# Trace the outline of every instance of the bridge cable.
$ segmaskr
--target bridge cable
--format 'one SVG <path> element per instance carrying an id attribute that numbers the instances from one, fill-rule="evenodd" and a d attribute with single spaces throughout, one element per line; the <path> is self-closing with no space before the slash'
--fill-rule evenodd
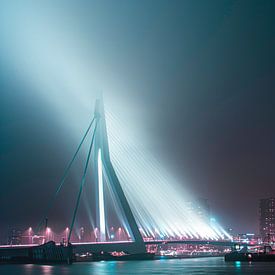
<path id="1" fill-rule="evenodd" d="M 89 162 L 92 149 L 94 141 L 96 131 L 98 123 L 98 121 L 96 121 L 96 123 L 94 131 L 91 142 L 88 153 L 84 170 L 83 175 L 81 181 L 80 187 L 77 199 L 76 206 L 75 206 L 72 220 L 68 237 L 67 243 L 69 244 L 73 228 L 75 220 L 79 205 L 80 199 L 82 192 L 83 187 L 85 183 L 86 179 L 87 170 Z"/>
<path id="2" fill-rule="evenodd" d="M 74 161 L 86 138 L 95 120 L 95 116 L 94 116 L 87 129 L 72 158 L 65 168 L 65 171 L 59 182 L 58 188 L 57 188 L 55 193 L 53 197 L 49 202 L 46 208 L 45 213 L 45 214 L 37 226 L 37 230 L 35 231 L 39 232 L 42 224 L 43 222 L 47 217 L 55 201 L 55 200 L 63 186 L 66 179 L 68 175 L 68 173 Z"/>

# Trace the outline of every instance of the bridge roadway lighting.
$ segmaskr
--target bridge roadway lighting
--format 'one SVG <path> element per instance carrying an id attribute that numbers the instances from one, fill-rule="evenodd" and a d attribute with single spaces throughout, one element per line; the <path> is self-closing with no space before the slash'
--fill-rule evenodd
<path id="1" fill-rule="evenodd" d="M 32 239 L 33 241 L 32 237 L 33 233 L 32 227 L 29 227 L 28 231 L 29 243 L 30 244 L 32 244 Z"/>
<path id="2" fill-rule="evenodd" d="M 120 242 L 121 240 L 121 234 L 122 230 L 120 226 L 118 229 L 118 238 Z"/>
<path id="3" fill-rule="evenodd" d="M 97 243 L 98 239 L 98 230 L 97 226 L 94 230 L 95 240 Z"/>
<path id="4" fill-rule="evenodd" d="M 68 237 L 69 229 L 70 228 L 66 227 L 65 232 L 65 238 L 67 241 Z"/>
<path id="5" fill-rule="evenodd" d="M 51 228 L 47 227 L 46 230 L 46 238 L 48 242 L 50 239 L 50 235 L 52 231 Z"/>
<path id="6" fill-rule="evenodd" d="M 109 239 L 114 240 L 115 236 L 115 233 L 113 225 L 111 228 L 110 226 L 110 233 L 109 231 L 110 237 L 111 238 Z"/>

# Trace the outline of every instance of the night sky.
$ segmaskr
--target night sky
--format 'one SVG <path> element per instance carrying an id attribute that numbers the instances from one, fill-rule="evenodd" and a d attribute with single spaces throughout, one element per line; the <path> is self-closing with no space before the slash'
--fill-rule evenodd
<path id="1" fill-rule="evenodd" d="M 169 172 L 181 179 L 185 187 L 196 196 L 208 198 L 213 213 L 225 228 L 230 226 L 238 232 L 258 232 L 258 199 L 275 195 L 275 17 L 275 1 L 139 1 L 44 1 L 27 1 L 17 4 L 6 1 L 1 2 L 0 19 L 0 202 L 0 226 L 2 233 L 9 227 L 35 223 L 41 216 L 43 205 L 53 191 L 62 172 L 89 120 L 96 91 L 103 91 L 104 96 L 140 134 L 140 139 Z M 78 130 L 77 139 L 73 136 L 68 126 L 74 122 Z M 74 79 L 74 72 L 79 73 L 80 77 Z M 72 100 L 72 96 L 79 98 L 79 102 Z"/>

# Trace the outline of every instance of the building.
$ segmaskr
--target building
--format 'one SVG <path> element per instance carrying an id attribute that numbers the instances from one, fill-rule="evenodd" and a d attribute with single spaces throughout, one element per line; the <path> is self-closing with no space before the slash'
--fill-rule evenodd
<path id="1" fill-rule="evenodd" d="M 259 242 L 258 236 L 253 233 L 239 233 L 234 236 L 233 235 L 233 240 L 238 242 L 242 242 L 251 244 L 255 244 Z"/>
<path id="2" fill-rule="evenodd" d="M 261 199 L 259 205 L 259 228 L 260 234 L 263 240 L 264 241 L 275 240 L 275 197 L 270 197 L 272 198 Z"/>

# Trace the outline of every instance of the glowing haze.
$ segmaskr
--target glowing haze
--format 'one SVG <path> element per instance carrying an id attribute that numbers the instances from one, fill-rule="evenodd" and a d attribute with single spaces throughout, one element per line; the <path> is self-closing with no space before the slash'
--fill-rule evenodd
<path id="1" fill-rule="evenodd" d="M 181 236 L 199 238 L 215 239 L 229 237 L 218 224 L 208 224 L 194 213 L 187 210 L 185 202 L 192 199 L 176 176 L 172 176 L 159 161 L 154 158 L 148 147 L 144 136 L 139 113 L 140 109 L 131 98 L 125 100 L 118 91 L 122 89 L 127 90 L 127 85 L 123 86 L 128 80 L 121 78 L 117 81 L 115 73 L 106 67 L 105 57 L 98 54 L 93 54 L 93 45 L 88 45 L 82 32 L 78 32 L 78 26 L 63 14 L 52 11 L 49 5 L 29 2 L 22 4 L 10 4 L 6 2 L 1 9 L 1 57 L 16 73 L 17 77 L 32 86 L 36 92 L 33 96 L 33 101 L 38 97 L 42 97 L 45 103 L 45 107 L 54 112 L 61 125 L 70 129 L 76 144 L 80 140 L 80 136 L 92 115 L 94 102 L 99 91 L 103 91 L 105 103 L 106 115 L 111 158 L 123 188 L 139 225 L 146 236 Z M 64 18 L 64 22 L 56 19 L 60 16 Z"/>

